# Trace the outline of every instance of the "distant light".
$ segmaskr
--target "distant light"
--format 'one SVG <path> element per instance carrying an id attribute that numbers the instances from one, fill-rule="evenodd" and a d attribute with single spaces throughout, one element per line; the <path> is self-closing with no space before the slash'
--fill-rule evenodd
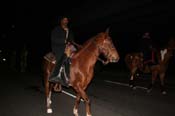
<path id="1" fill-rule="evenodd" d="M 3 61 L 6 61 L 5 57 L 4 59 L 3 57 Z"/>
<path id="2" fill-rule="evenodd" d="M 0 50 L 0 54 L 2 51 L 3 50 Z"/>

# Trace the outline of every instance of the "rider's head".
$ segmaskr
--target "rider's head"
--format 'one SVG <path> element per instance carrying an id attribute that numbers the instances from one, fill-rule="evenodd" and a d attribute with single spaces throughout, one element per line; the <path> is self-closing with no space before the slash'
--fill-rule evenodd
<path id="1" fill-rule="evenodd" d="M 69 21 L 68 17 L 64 16 L 63 16 L 61 17 L 60 18 L 59 22 L 61 26 L 66 26 L 67 28 Z"/>
<path id="2" fill-rule="evenodd" d="M 145 32 L 144 34 L 145 36 L 149 36 L 151 34 L 149 32 Z"/>
<path id="3" fill-rule="evenodd" d="M 145 32 L 143 35 L 143 38 L 147 38 L 150 39 L 150 33 L 149 32 Z"/>

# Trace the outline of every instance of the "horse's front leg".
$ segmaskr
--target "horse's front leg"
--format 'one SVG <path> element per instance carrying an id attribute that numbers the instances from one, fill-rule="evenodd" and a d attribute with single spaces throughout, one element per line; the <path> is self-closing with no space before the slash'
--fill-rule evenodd
<path id="1" fill-rule="evenodd" d="M 85 91 L 81 88 L 79 88 L 80 95 L 83 99 L 85 101 L 86 107 L 86 116 L 93 116 L 91 115 L 90 104 L 90 100 L 87 95 Z"/>
<path id="2" fill-rule="evenodd" d="M 75 104 L 73 109 L 73 113 L 75 116 L 79 116 L 78 113 L 78 108 L 80 101 L 81 98 L 79 94 L 77 94 Z"/>

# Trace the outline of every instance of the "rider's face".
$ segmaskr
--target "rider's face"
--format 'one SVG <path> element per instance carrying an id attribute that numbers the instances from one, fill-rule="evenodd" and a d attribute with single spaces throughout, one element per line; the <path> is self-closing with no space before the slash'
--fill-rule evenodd
<path id="1" fill-rule="evenodd" d="M 61 25 L 67 26 L 69 22 L 68 17 L 67 19 L 66 17 L 61 20 Z"/>

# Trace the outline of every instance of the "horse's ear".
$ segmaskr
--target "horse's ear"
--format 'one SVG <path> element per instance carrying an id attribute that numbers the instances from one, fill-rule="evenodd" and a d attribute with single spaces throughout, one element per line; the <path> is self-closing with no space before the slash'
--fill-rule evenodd
<path id="1" fill-rule="evenodd" d="M 109 35 L 110 28 L 108 27 L 105 32 L 106 33 Z"/>

